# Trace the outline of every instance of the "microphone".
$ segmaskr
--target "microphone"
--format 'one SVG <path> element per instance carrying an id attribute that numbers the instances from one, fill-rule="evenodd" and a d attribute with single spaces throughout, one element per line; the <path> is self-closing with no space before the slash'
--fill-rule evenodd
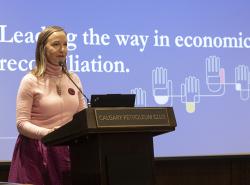
<path id="1" fill-rule="evenodd" d="M 65 62 L 61 61 L 59 61 L 59 66 L 63 67 L 62 68 L 62 70 L 74 85 L 80 92 L 86 100 L 87 101 L 87 105 L 89 108 L 91 104 L 90 103 L 90 102 L 88 98 L 77 85 L 70 76 L 69 73 L 66 72 Z"/>

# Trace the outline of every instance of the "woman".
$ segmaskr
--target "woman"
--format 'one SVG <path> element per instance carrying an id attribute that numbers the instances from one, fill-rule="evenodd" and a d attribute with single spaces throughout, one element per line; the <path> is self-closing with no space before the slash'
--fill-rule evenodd
<path id="1" fill-rule="evenodd" d="M 67 146 L 47 147 L 41 142 L 41 138 L 63 125 L 72 120 L 74 114 L 80 111 L 86 107 L 82 94 L 68 78 L 65 73 L 69 73 L 66 67 L 62 71 L 61 62 L 65 64 L 67 52 L 67 36 L 63 28 L 56 26 L 50 26 L 43 30 L 39 35 L 36 48 L 36 67 L 29 73 L 24 76 L 21 82 L 17 96 L 16 109 L 17 128 L 20 133 L 17 140 L 14 151 L 9 176 L 9 182 L 28 183 L 38 185 L 55 185 L 70 184 L 70 178 L 69 174 L 70 168 L 69 152 Z M 78 87 L 82 88 L 80 80 L 77 75 L 72 73 L 70 76 L 76 83 Z"/>

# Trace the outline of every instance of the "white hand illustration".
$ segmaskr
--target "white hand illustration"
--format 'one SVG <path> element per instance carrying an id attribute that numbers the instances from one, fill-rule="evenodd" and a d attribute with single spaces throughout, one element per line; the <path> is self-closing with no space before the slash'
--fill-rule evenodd
<path id="1" fill-rule="evenodd" d="M 183 101 L 181 102 L 186 104 L 186 110 L 188 113 L 192 113 L 195 112 L 195 103 L 199 103 L 200 101 L 200 81 L 196 77 L 190 76 L 186 78 L 185 79 L 185 83 L 183 84 L 181 84 L 181 93 L 182 97 L 181 100 Z"/>
<path id="2" fill-rule="evenodd" d="M 211 92 L 216 92 L 220 91 L 223 86 L 224 86 L 225 80 L 225 73 L 224 68 L 221 68 L 220 65 L 220 58 L 215 56 L 208 56 L 210 57 L 206 58 L 206 81 L 208 88 Z"/>
<path id="3" fill-rule="evenodd" d="M 131 89 L 131 94 L 135 94 L 136 95 L 135 106 L 138 107 L 146 107 L 146 91 L 141 88 L 134 88 L 136 89 Z"/>
<path id="4" fill-rule="evenodd" d="M 152 70 L 152 86 L 154 99 L 156 103 L 162 105 L 167 103 L 172 94 L 172 81 L 167 79 L 167 69 L 166 69 L 162 67 L 157 67 L 156 69 Z"/>
<path id="5" fill-rule="evenodd" d="M 249 91 L 250 75 L 248 66 L 243 65 L 239 65 L 239 66 L 235 68 L 235 87 L 236 91 L 240 91 L 240 98 L 243 100 L 248 100 L 249 98 Z"/>

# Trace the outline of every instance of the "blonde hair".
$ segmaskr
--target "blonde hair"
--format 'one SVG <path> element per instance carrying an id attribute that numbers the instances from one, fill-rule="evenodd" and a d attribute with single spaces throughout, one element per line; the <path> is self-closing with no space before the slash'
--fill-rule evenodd
<path id="1" fill-rule="evenodd" d="M 32 71 L 32 75 L 33 73 L 36 77 L 40 77 L 44 75 L 46 69 L 45 54 L 45 46 L 47 43 L 48 38 L 55 32 L 59 32 L 62 31 L 66 34 L 67 34 L 63 28 L 58 26 L 49 26 L 45 28 L 39 35 L 37 42 L 35 56 L 36 62 L 36 66 Z M 65 72 L 68 73 L 68 71 L 65 63 Z"/>

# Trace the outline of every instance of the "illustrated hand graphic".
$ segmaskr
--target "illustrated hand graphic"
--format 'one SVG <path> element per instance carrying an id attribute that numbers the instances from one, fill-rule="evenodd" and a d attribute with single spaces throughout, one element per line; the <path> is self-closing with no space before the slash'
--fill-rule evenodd
<path id="1" fill-rule="evenodd" d="M 152 86 L 154 99 L 156 103 L 162 105 L 167 103 L 168 102 L 172 92 L 172 81 L 167 79 L 167 69 L 166 69 L 162 67 L 157 67 L 156 69 L 152 70 Z"/>
<path id="2" fill-rule="evenodd" d="M 185 78 L 185 83 L 183 84 L 181 84 L 181 88 L 182 102 L 186 104 L 186 111 L 189 113 L 191 113 L 195 112 L 195 103 L 199 103 L 200 101 L 200 83 L 198 78 L 190 76 L 189 77 Z"/>
<path id="3" fill-rule="evenodd" d="M 220 58 L 215 56 L 208 56 L 210 57 L 206 58 L 206 81 L 208 88 L 211 92 L 219 92 L 222 87 L 222 86 L 225 82 L 225 72 L 224 68 L 221 68 L 220 65 Z"/>
<path id="4" fill-rule="evenodd" d="M 250 75 L 248 66 L 243 65 L 239 65 L 239 66 L 235 68 L 235 87 L 236 91 L 240 91 L 240 98 L 243 100 L 248 100 L 249 98 L 249 91 Z"/>
<path id="5" fill-rule="evenodd" d="M 146 91 L 141 88 L 134 88 L 136 89 L 131 89 L 131 94 L 135 94 L 136 95 L 135 104 L 136 107 L 146 107 Z"/>

